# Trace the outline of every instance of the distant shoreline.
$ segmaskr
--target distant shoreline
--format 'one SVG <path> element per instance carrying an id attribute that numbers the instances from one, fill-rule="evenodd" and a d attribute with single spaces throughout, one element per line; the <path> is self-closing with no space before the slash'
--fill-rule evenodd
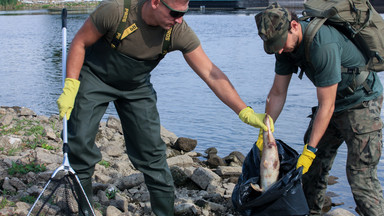
<path id="1" fill-rule="evenodd" d="M 19 3 L 15 5 L 9 5 L 5 6 L 1 5 L 0 7 L 0 11 L 4 11 L 23 10 L 37 10 L 41 9 L 58 10 L 65 8 L 69 10 L 80 10 L 87 9 L 87 10 L 96 8 L 96 6 L 101 2 L 97 1 L 92 1 L 94 2 L 77 2 L 55 3 L 50 4 L 46 3 L 29 3 L 31 4 L 23 3 Z"/>
<path id="2" fill-rule="evenodd" d="M 99 1 L 91 1 L 89 2 L 72 2 L 50 3 L 42 3 L 38 2 L 28 3 L 23 3 L 19 2 L 19 3 L 15 5 L 11 5 L 3 6 L 5 5 L 0 5 L 0 11 L 24 10 L 32 10 L 47 9 L 58 10 L 63 8 L 67 8 L 69 10 L 85 10 L 83 9 L 92 10 L 96 8 L 96 6 L 101 2 Z M 384 5 L 374 5 L 374 6 L 378 13 L 384 13 Z M 235 10 L 237 9 L 231 8 L 204 8 L 204 10 Z M 261 10 L 265 8 L 263 7 L 259 7 L 261 8 L 245 8 L 241 10 Z M 199 8 L 193 8 L 195 7 L 189 9 L 196 11 L 197 10 L 202 10 Z M 299 8 L 293 7 L 293 11 L 294 10 Z"/>

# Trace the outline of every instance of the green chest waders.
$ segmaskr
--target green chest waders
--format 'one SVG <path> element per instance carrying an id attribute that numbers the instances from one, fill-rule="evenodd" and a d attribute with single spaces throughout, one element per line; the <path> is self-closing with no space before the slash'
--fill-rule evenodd
<path id="1" fill-rule="evenodd" d="M 100 78 L 100 80 L 109 85 L 117 89 L 127 91 L 135 89 L 139 86 L 149 82 L 150 78 L 150 73 L 158 64 L 161 60 L 145 61 L 140 61 L 129 57 L 111 48 L 109 44 L 103 39 L 101 39 L 87 50 L 86 58 L 84 64 L 85 66 L 89 67 L 93 74 Z"/>
<path id="2" fill-rule="evenodd" d="M 80 87 L 68 125 L 68 137 L 71 151 L 69 157 L 72 166 L 79 176 L 84 188 L 90 188 L 90 190 L 85 189 L 88 193 L 92 192 L 91 178 L 93 174 L 95 164 L 101 160 L 101 154 L 95 143 L 95 138 L 98 131 L 99 123 L 107 108 L 109 102 L 113 101 L 122 124 L 127 153 L 133 165 L 144 174 L 146 184 L 150 193 L 152 211 L 157 215 L 173 215 L 174 203 L 174 189 L 172 176 L 166 162 L 166 147 L 160 136 L 160 120 L 156 105 L 156 94 L 150 82 L 150 73 L 157 65 L 166 52 L 154 61 L 138 61 L 123 54 L 113 49 L 103 38 L 87 49 L 86 56 L 80 75 Z"/>

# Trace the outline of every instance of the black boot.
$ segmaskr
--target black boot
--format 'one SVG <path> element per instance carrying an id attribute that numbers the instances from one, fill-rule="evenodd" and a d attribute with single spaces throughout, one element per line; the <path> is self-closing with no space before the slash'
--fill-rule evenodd
<path id="1" fill-rule="evenodd" d="M 175 198 L 173 191 L 172 193 L 168 193 L 162 192 L 164 193 L 150 193 L 150 195 L 151 207 L 154 214 L 158 216 L 173 216 L 174 214 L 174 196 Z"/>
<path id="2" fill-rule="evenodd" d="M 85 179 L 81 179 L 80 181 L 85 194 L 83 193 L 81 189 L 78 185 L 75 188 L 76 190 L 76 194 L 78 195 L 78 204 L 79 216 L 89 216 L 93 215 L 91 207 L 92 208 L 93 208 L 93 200 L 92 196 L 93 196 L 92 184 L 92 180 L 91 178 L 87 178 Z M 88 203 L 85 196 L 86 194 L 87 198 L 88 196 L 89 203 L 92 205 L 90 206 Z"/>

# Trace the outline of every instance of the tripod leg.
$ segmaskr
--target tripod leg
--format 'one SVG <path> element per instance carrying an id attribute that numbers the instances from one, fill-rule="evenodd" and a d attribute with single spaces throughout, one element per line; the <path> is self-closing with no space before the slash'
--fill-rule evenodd
<path id="1" fill-rule="evenodd" d="M 32 212 L 39 201 L 41 197 L 50 183 L 51 181 L 51 177 L 48 182 L 47 182 L 45 186 L 35 201 L 28 213 L 27 216 L 31 215 Z M 40 210 L 39 211 L 40 213 Z"/>

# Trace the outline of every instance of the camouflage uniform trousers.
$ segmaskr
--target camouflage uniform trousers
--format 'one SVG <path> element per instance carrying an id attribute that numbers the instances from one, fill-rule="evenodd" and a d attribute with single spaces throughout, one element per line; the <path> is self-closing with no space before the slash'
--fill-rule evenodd
<path id="1" fill-rule="evenodd" d="M 339 147 L 344 141 L 347 145 L 348 151 L 346 168 L 347 178 L 350 185 L 357 208 L 361 215 L 368 216 L 384 216 L 384 202 L 382 189 L 377 174 L 377 167 L 381 156 L 382 148 L 382 128 L 383 124 L 380 115 L 383 100 L 383 96 L 380 96 L 373 100 L 364 102 L 350 109 L 336 113 L 332 117 L 330 123 L 325 133 L 319 143 L 317 147 L 316 157 L 308 172 L 303 177 L 303 187 L 310 210 L 310 215 L 320 215 L 324 200 L 330 171 Z"/>

